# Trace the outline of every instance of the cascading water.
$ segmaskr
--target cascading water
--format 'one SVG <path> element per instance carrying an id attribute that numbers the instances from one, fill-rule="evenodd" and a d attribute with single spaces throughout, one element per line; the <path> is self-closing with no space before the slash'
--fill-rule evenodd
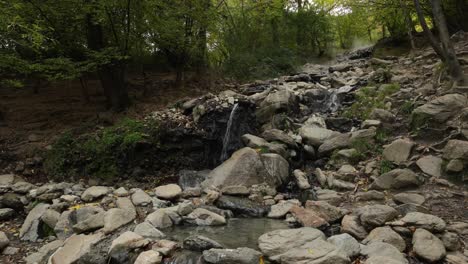
<path id="1" fill-rule="evenodd" d="M 223 146 L 221 154 L 221 161 L 223 161 L 227 159 L 228 157 L 228 147 L 230 142 L 232 125 L 233 125 L 233 121 L 237 112 L 239 105 L 237 102 L 233 107 L 231 111 L 230 115 L 226 128 L 225 134 L 223 140 Z"/>

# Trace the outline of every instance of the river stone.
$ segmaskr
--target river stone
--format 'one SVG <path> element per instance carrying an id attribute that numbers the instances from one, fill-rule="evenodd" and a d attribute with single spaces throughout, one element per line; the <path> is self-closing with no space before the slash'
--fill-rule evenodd
<path id="1" fill-rule="evenodd" d="M 358 215 L 362 225 L 369 228 L 372 227 L 376 227 L 384 225 L 385 223 L 394 219 L 398 216 L 398 212 L 393 208 L 389 206 L 385 205 L 367 205 L 356 210 L 357 215 Z"/>
<path id="2" fill-rule="evenodd" d="M 124 259 L 127 257 L 122 254 L 124 252 L 128 252 L 133 249 L 140 248 L 144 247 L 149 244 L 149 240 L 148 240 L 141 236 L 135 233 L 130 231 L 126 231 L 120 235 L 120 236 L 113 240 L 109 249 L 109 254 L 111 258 L 120 259 Z"/>
<path id="3" fill-rule="evenodd" d="M 184 219 L 191 224 L 195 224 L 201 226 L 211 226 L 222 225 L 226 224 L 226 219 L 222 216 L 205 209 L 201 208 L 197 208 Z"/>
<path id="4" fill-rule="evenodd" d="M 418 228 L 413 235 L 413 239 L 412 241 L 413 245 L 413 249 L 417 256 L 424 260 L 432 263 L 440 260 L 445 257 L 446 253 L 445 247 L 441 240 L 428 231 L 424 229 Z"/>
<path id="5" fill-rule="evenodd" d="M 318 213 L 320 217 L 321 217 L 328 222 L 335 222 L 339 220 L 345 215 L 345 211 L 340 208 L 334 206 L 324 201 L 312 201 L 310 200 L 306 202 L 305 207 L 307 209 L 311 209 Z"/>
<path id="6" fill-rule="evenodd" d="M 60 240 L 56 240 L 42 246 L 37 252 L 36 252 L 29 255 L 25 258 L 26 263 L 29 264 L 37 264 L 46 263 L 51 254 L 55 252 L 58 248 L 62 247 L 64 243 L 64 241 Z"/>
<path id="7" fill-rule="evenodd" d="M 396 201 L 403 204 L 412 204 L 421 205 L 425 202 L 425 198 L 422 195 L 414 193 L 401 193 L 393 195 L 393 199 Z"/>
<path id="8" fill-rule="evenodd" d="M 467 104 L 467 100 L 466 96 L 459 94 L 446 94 L 446 95 L 438 97 L 431 101 L 417 108 L 413 111 L 412 116 L 413 121 L 432 120 L 442 123 L 454 116 L 460 113 L 460 110 L 464 108 Z"/>
<path id="9" fill-rule="evenodd" d="M 438 217 L 433 215 L 417 212 L 412 212 L 405 215 L 401 220 L 395 221 L 389 224 L 396 226 L 413 226 L 418 228 L 422 228 L 430 231 L 437 232 L 441 232 L 445 230 L 446 226 L 445 221 Z"/>
<path id="10" fill-rule="evenodd" d="M 271 153 L 261 154 L 261 160 L 268 174 L 269 178 L 268 182 L 272 183 L 275 187 L 283 184 L 287 182 L 289 175 L 289 165 L 288 161 L 281 156 L 277 154 Z"/>
<path id="11" fill-rule="evenodd" d="M 306 264 L 310 263 L 325 264 L 329 263 L 338 264 L 347 264 L 351 263 L 349 257 L 343 251 L 339 250 L 336 246 L 321 239 L 316 239 L 301 246 L 297 248 L 294 248 L 286 252 L 280 256 L 280 262 L 283 264 Z"/>
<path id="12" fill-rule="evenodd" d="M 299 189 L 303 190 L 311 188 L 311 186 L 309 182 L 305 173 L 298 169 L 297 169 L 293 171 L 293 174 L 296 180 L 297 186 L 298 184 Z"/>
<path id="13" fill-rule="evenodd" d="M 63 211 L 56 225 L 55 226 L 54 231 L 56 235 L 59 239 L 64 240 L 69 237 L 73 234 L 72 224 L 70 220 L 71 219 L 72 211 Z"/>
<path id="14" fill-rule="evenodd" d="M 105 213 L 104 218 L 104 224 L 103 231 L 106 235 L 107 234 L 111 233 L 122 226 L 123 226 L 131 222 L 135 219 L 136 215 L 132 212 L 131 211 L 119 208 L 111 208 Z"/>
<path id="15" fill-rule="evenodd" d="M 246 146 L 255 149 L 261 149 L 269 153 L 275 153 L 280 155 L 284 157 L 288 157 L 287 151 L 285 146 L 281 144 L 276 144 L 267 142 L 267 141 L 262 138 L 250 134 L 246 134 L 241 137 L 243 141 Z"/>
<path id="16" fill-rule="evenodd" d="M 314 228 L 306 227 L 294 229 L 281 229 L 268 232 L 259 237 L 258 244 L 260 251 L 271 259 L 279 259 L 280 255 L 292 249 L 297 248 L 307 243 L 316 239 L 324 240 L 326 238 L 322 231 Z"/>
<path id="17" fill-rule="evenodd" d="M 31 190 L 36 187 L 36 186 L 30 183 L 22 181 L 18 182 L 17 182 L 11 186 L 12 191 L 17 193 L 24 194 L 28 193 Z"/>
<path id="18" fill-rule="evenodd" d="M 214 264 L 255 264 L 260 263 L 262 255 L 261 253 L 255 250 L 244 247 L 234 249 L 218 249 L 214 248 L 212 249 L 203 251 L 203 258 L 206 262 Z"/>
<path id="19" fill-rule="evenodd" d="M 48 264 L 54 264 L 58 263 L 63 264 L 67 264 L 78 263 L 80 259 L 91 251 L 92 247 L 104 238 L 104 234 L 100 233 L 85 235 L 81 234 L 72 236 L 65 241 L 63 247 L 59 248 L 48 260 Z"/>
<path id="20" fill-rule="evenodd" d="M 245 186 L 241 186 L 237 185 L 239 186 L 226 186 L 222 188 L 221 193 L 227 195 L 233 195 L 244 196 L 248 196 L 250 193 L 250 189 Z"/>
<path id="21" fill-rule="evenodd" d="M 318 147 L 326 141 L 326 140 L 339 135 L 341 133 L 324 128 L 319 127 L 315 126 L 305 125 L 299 129 L 299 135 L 302 137 L 303 141 L 309 145 L 313 146 Z"/>
<path id="22" fill-rule="evenodd" d="M 446 166 L 446 168 L 445 170 L 449 173 L 455 173 L 462 172 L 464 168 L 464 164 L 462 160 L 456 159 L 452 159 L 454 160 L 450 160 Z"/>
<path id="23" fill-rule="evenodd" d="M 10 242 L 7 236 L 4 232 L 0 231 L 0 251 L 7 247 L 8 246 Z"/>
<path id="24" fill-rule="evenodd" d="M 392 124 L 394 124 L 393 123 L 395 119 L 395 115 L 394 115 L 390 112 L 384 109 L 378 108 L 376 108 L 372 110 L 369 117 L 372 119 L 379 120 L 383 122 L 383 123 Z"/>
<path id="25" fill-rule="evenodd" d="M 18 211 L 22 211 L 24 207 L 24 205 L 22 201 L 23 197 L 23 196 L 20 195 L 15 193 L 7 193 L 2 196 L 4 197 L 0 197 L 0 204 L 1 204 L 5 207 L 14 209 Z"/>
<path id="26" fill-rule="evenodd" d="M 403 238 L 391 228 L 387 226 L 383 227 L 379 227 L 372 230 L 369 234 L 362 242 L 364 244 L 370 244 L 376 242 L 384 242 L 390 244 L 394 246 L 401 252 L 403 252 L 406 248 L 406 244 Z"/>
<path id="27" fill-rule="evenodd" d="M 77 223 L 77 224 L 73 225 L 73 231 L 78 234 L 90 231 L 93 231 L 101 228 L 105 226 L 104 225 L 105 212 L 100 212 L 98 213 L 93 215 L 89 217 L 84 220 Z"/>
<path id="28" fill-rule="evenodd" d="M 133 232 L 144 237 L 149 239 L 154 240 L 160 239 L 165 237 L 165 234 L 156 228 L 150 223 L 146 221 L 145 221 L 141 223 L 137 225 L 136 225 Z"/>
<path id="29" fill-rule="evenodd" d="M 104 186 L 93 186 L 85 190 L 81 196 L 81 199 L 86 202 L 90 202 L 102 197 L 108 194 L 110 190 L 108 187 Z"/>
<path id="30" fill-rule="evenodd" d="M 50 209 L 48 209 L 42 214 L 41 219 L 43 222 L 51 228 L 54 229 L 56 224 L 58 221 L 60 217 L 60 213 L 54 210 Z"/>
<path id="31" fill-rule="evenodd" d="M 129 195 L 129 192 L 123 187 L 119 187 L 121 188 L 116 189 L 113 193 L 115 196 L 120 197 L 124 197 Z"/>
<path id="32" fill-rule="evenodd" d="M 253 149 L 246 147 L 237 151 L 227 160 L 210 172 L 207 179 L 201 185 L 207 187 L 213 186 L 218 187 L 238 185 L 249 187 L 255 184 L 260 184 L 267 181 L 269 184 L 273 184 L 272 178 L 271 180 L 265 168 L 259 154 Z"/>
<path id="33" fill-rule="evenodd" d="M 445 146 L 443 150 L 443 158 L 447 160 L 459 159 L 462 160 L 468 160 L 468 141 L 458 140 L 449 140 L 447 144 Z"/>
<path id="34" fill-rule="evenodd" d="M 162 257 L 159 252 L 157 252 L 153 250 L 149 250 L 141 253 L 139 255 L 135 261 L 134 264 L 158 264 L 162 263 Z"/>
<path id="35" fill-rule="evenodd" d="M 441 177 L 441 171 L 443 160 L 439 157 L 438 157 L 430 155 L 429 156 L 425 156 L 419 159 L 416 163 L 421 170 L 425 173 L 431 176 L 437 177 Z"/>
<path id="36" fill-rule="evenodd" d="M 411 212 L 418 212 L 428 214 L 430 213 L 430 210 L 427 208 L 423 206 L 415 204 L 412 204 L 408 203 L 410 204 L 402 204 L 395 207 L 395 208 L 399 213 L 401 215 L 405 215 Z"/>
<path id="37" fill-rule="evenodd" d="M 247 198 L 233 196 L 223 195 L 216 201 L 215 205 L 219 208 L 227 210 L 231 210 L 234 214 L 239 215 L 249 216 L 256 217 L 261 217 L 267 214 L 269 208 L 259 203 L 253 201 Z"/>
<path id="38" fill-rule="evenodd" d="M 383 200 L 385 200 L 385 193 L 379 191 L 373 190 L 368 190 L 370 191 L 361 192 L 357 192 L 355 196 L 356 200 L 361 201 Z"/>
<path id="39" fill-rule="evenodd" d="M 390 257 L 382 256 L 372 256 L 365 261 L 364 264 L 384 264 L 382 263 L 389 264 L 403 264 L 408 263 L 403 261 L 394 259 Z"/>
<path id="40" fill-rule="evenodd" d="M 12 174 L 2 174 L 4 175 L 0 175 L 0 186 L 9 186 L 14 184 L 17 182 L 24 182 L 24 180 L 19 176 Z"/>
<path id="41" fill-rule="evenodd" d="M 460 248 L 459 237 L 456 233 L 450 232 L 444 232 L 442 235 L 441 239 L 445 247 L 448 251 L 456 251 Z"/>
<path id="42" fill-rule="evenodd" d="M 145 206 L 153 202 L 151 196 L 141 189 L 138 189 L 132 194 L 131 199 L 132 201 L 135 206 Z"/>
<path id="43" fill-rule="evenodd" d="M 348 234 L 344 233 L 344 234 L 335 235 L 328 238 L 327 242 L 332 244 L 336 246 L 337 247 L 339 251 L 343 252 L 348 257 L 354 257 L 360 254 L 360 245 L 358 241 L 355 238 Z"/>
<path id="44" fill-rule="evenodd" d="M 415 143 L 410 141 L 406 139 L 397 139 L 390 144 L 385 147 L 382 154 L 385 159 L 389 161 L 391 161 L 397 164 L 400 164 L 408 160 L 409 157 L 411 153 L 412 148 L 414 147 Z"/>
<path id="45" fill-rule="evenodd" d="M 368 234 L 366 230 L 360 223 L 359 217 L 354 215 L 345 215 L 342 220 L 341 225 L 341 232 L 350 234 L 351 235 L 359 239 L 364 239 Z"/>
<path id="46" fill-rule="evenodd" d="M 161 229 L 169 227 L 173 225 L 173 223 L 171 219 L 165 210 L 161 209 L 159 209 L 154 212 L 148 215 L 145 220 L 146 221 L 148 222 L 156 228 L 160 228 Z"/>
<path id="47" fill-rule="evenodd" d="M 40 228 L 41 220 L 42 215 L 46 212 L 50 205 L 48 204 L 41 204 L 43 203 L 36 205 L 30 212 L 27 216 L 20 230 L 19 236 L 21 240 L 35 242 L 39 237 Z"/>
<path id="48" fill-rule="evenodd" d="M 203 251 L 208 250 L 212 248 L 223 248 L 223 246 L 219 243 L 211 239 L 204 236 L 198 235 L 193 235 L 184 239 L 183 244 L 183 248 L 186 249 L 194 251 L 198 251 L 203 252 Z"/>
<path id="49" fill-rule="evenodd" d="M 261 102 L 256 114 L 257 119 L 260 123 L 264 123 L 272 118 L 276 114 L 280 112 L 290 112 L 294 111 L 298 108 L 298 104 L 296 95 L 292 91 L 285 89 L 284 89 L 268 93 L 268 96 Z"/>
<path id="50" fill-rule="evenodd" d="M 337 136 L 327 139 L 323 144 L 322 143 L 318 149 L 318 151 L 319 155 L 323 156 L 331 153 L 336 150 L 346 148 L 350 146 L 352 141 L 351 140 L 351 136 L 353 136 L 349 133 L 345 133 L 347 134 L 341 134 Z"/>
<path id="51" fill-rule="evenodd" d="M 318 213 L 311 209 L 307 209 L 294 205 L 290 210 L 290 211 L 294 217 L 302 226 L 307 227 L 312 227 L 317 228 L 321 227 L 328 226 L 328 222 L 319 215 Z"/>
<path id="52" fill-rule="evenodd" d="M 287 145 L 292 148 L 296 148 L 298 147 L 296 142 L 293 138 L 283 131 L 278 129 L 269 129 L 264 131 L 261 135 L 261 137 L 270 142 L 274 141 L 283 143 Z"/>
<path id="53" fill-rule="evenodd" d="M 387 243 L 381 242 L 375 242 L 365 246 L 361 246 L 361 254 L 370 258 L 387 259 L 392 259 L 394 263 L 408 264 L 408 261 L 402 253 L 396 248 L 392 245 Z M 381 264 L 385 263 L 386 264 L 388 262 L 383 262 L 379 264 Z"/>
<path id="54" fill-rule="evenodd" d="M 395 169 L 382 175 L 381 174 L 372 184 L 370 188 L 380 190 L 397 189 L 415 187 L 421 186 L 422 182 L 416 174 L 412 171 L 408 169 Z"/>
<path id="55" fill-rule="evenodd" d="M 168 200 L 174 199 L 178 197 L 179 197 L 182 192 L 182 190 L 179 185 L 175 184 L 169 184 L 167 185 L 159 186 L 156 188 L 155 189 L 155 195 L 159 198 L 165 199 Z"/>
<path id="56" fill-rule="evenodd" d="M 3 221 L 8 220 L 14 217 L 16 211 L 10 208 L 1 208 L 0 211 L 0 220 Z"/>
<path id="57" fill-rule="evenodd" d="M 270 211 L 268 214 L 269 219 L 270 218 L 284 218 L 285 216 L 290 210 L 294 205 L 299 206 L 302 204 L 297 200 L 295 199 L 292 200 L 285 200 L 281 201 L 276 204 L 271 206 Z"/>
<path id="58" fill-rule="evenodd" d="M 325 201 L 335 206 L 339 206 L 343 199 L 342 194 L 333 190 L 325 189 L 321 189 L 323 190 L 317 190 L 316 193 L 316 197 L 318 201 Z"/>

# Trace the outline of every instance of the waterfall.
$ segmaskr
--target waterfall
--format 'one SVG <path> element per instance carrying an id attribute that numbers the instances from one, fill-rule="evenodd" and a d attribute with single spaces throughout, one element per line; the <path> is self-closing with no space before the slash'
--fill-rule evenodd
<path id="1" fill-rule="evenodd" d="M 230 114 L 228 122 L 226 128 L 225 134 L 223 140 L 223 146 L 221 154 L 221 161 L 223 161 L 227 159 L 228 157 L 228 148 L 230 141 L 232 125 L 233 125 L 233 120 L 237 111 L 239 105 L 236 103 L 233 107 Z"/>

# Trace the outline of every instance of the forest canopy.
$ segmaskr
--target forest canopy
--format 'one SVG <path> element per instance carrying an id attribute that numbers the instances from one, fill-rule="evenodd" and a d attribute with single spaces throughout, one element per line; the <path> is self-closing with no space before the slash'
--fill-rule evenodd
<path id="1" fill-rule="evenodd" d="M 125 85 L 125 76 L 129 71 L 170 70 L 177 74 L 176 83 L 183 83 L 186 72 L 192 72 L 199 76 L 204 76 L 210 72 L 241 79 L 263 78 L 277 74 L 294 71 L 296 66 L 317 57 L 331 56 L 337 52 L 373 43 L 382 38 L 404 40 L 421 30 L 413 0 L 91 0 L 0 0 L 0 79 L 3 86 L 23 86 L 25 79 L 54 80 L 77 79 L 92 73 L 98 73 L 109 106 L 118 109 L 124 108 L 129 101 Z M 444 0 L 441 5 L 447 18 L 448 30 L 453 33 L 461 29 L 468 30 L 467 18 L 468 4 L 466 0 Z M 420 0 L 422 12 L 430 28 L 434 23 L 430 1 Z"/>

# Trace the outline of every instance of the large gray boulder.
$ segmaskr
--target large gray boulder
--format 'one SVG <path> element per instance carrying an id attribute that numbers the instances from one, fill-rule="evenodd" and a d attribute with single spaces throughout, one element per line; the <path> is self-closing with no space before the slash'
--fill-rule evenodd
<path id="1" fill-rule="evenodd" d="M 266 170 L 268 174 L 269 182 L 273 182 L 273 186 L 278 186 L 286 183 L 289 176 L 289 165 L 288 161 L 281 156 L 277 154 L 271 153 L 261 154 L 261 159 Z"/>
<path id="2" fill-rule="evenodd" d="M 50 205 L 48 204 L 41 204 L 43 203 L 36 205 L 27 216 L 22 226 L 21 227 L 19 237 L 20 235 L 21 240 L 29 241 L 33 242 L 37 241 L 38 238 L 39 240 L 40 230 L 40 226 L 42 222 L 41 219 L 42 215 L 46 212 Z"/>
<path id="3" fill-rule="evenodd" d="M 324 143 L 327 140 L 336 136 L 340 135 L 340 133 L 328 129 L 315 126 L 305 125 L 299 129 L 299 134 L 302 138 L 304 142 L 310 145 L 317 147 Z"/>
<path id="4" fill-rule="evenodd" d="M 411 153 L 412 148 L 414 147 L 415 143 L 410 141 L 406 139 L 398 139 L 394 141 L 391 144 L 387 145 L 383 151 L 383 156 L 386 160 L 391 161 L 397 164 L 400 164 L 408 160 L 409 157 Z"/>
<path id="5" fill-rule="evenodd" d="M 316 239 L 301 246 L 297 248 L 294 248 L 286 252 L 280 256 L 280 263 L 287 264 L 307 264 L 311 263 L 318 264 L 325 264 L 329 263 L 338 264 L 347 264 L 351 263 L 349 258 L 344 251 L 342 251 L 336 246 L 321 239 Z"/>
<path id="6" fill-rule="evenodd" d="M 222 225 L 226 224 L 226 219 L 222 216 L 208 210 L 201 208 L 197 208 L 192 212 L 188 215 L 186 216 L 185 220 L 189 223 L 201 226 L 211 226 Z"/>
<path id="7" fill-rule="evenodd" d="M 204 250 L 208 250 L 214 248 L 223 248 L 223 246 L 219 243 L 207 237 L 199 235 L 193 235 L 184 239 L 183 244 L 183 248 L 186 249 L 194 251 L 198 251 L 203 252 Z"/>
<path id="8" fill-rule="evenodd" d="M 29 255 L 25 258 L 26 263 L 29 264 L 38 264 L 46 263 L 51 254 L 55 252 L 58 248 L 62 247 L 64 243 L 64 241 L 60 240 L 56 240 L 42 246 L 37 252 L 36 252 Z"/>
<path id="9" fill-rule="evenodd" d="M 110 189 L 108 187 L 104 186 L 93 186 L 85 190 L 81 196 L 81 199 L 86 202 L 90 202 L 102 197 L 106 195 L 110 192 Z"/>
<path id="10" fill-rule="evenodd" d="M 359 239 L 364 239 L 368 234 L 368 233 L 365 228 L 361 225 L 359 217 L 354 215 L 345 215 L 342 220 L 341 225 L 341 232 L 349 234 Z"/>
<path id="11" fill-rule="evenodd" d="M 384 242 L 390 244 L 394 246 L 401 252 L 403 252 L 406 248 L 406 244 L 403 238 L 390 227 L 386 226 L 384 227 L 378 227 L 372 230 L 366 238 L 361 242 L 364 244 L 370 244 L 376 242 Z"/>
<path id="12" fill-rule="evenodd" d="M 417 256 L 426 261 L 431 263 L 436 262 L 444 258 L 446 254 L 446 250 L 444 245 L 442 241 L 434 235 L 428 231 L 424 229 L 418 229 L 414 232 L 412 241 L 413 245 L 413 249 Z"/>
<path id="13" fill-rule="evenodd" d="M 424 122 L 426 120 L 435 121 L 439 123 L 442 123 L 446 121 L 450 118 L 458 114 L 467 104 L 467 99 L 465 95 L 457 94 L 448 94 L 436 98 L 433 100 L 415 109 L 412 114 L 413 121 L 417 126 L 420 122 Z"/>
<path id="14" fill-rule="evenodd" d="M 104 238 L 104 234 L 100 233 L 88 235 L 74 235 L 65 241 L 64 245 L 55 252 L 48 260 L 48 264 L 53 264 L 57 263 L 66 264 L 78 263 L 81 258 L 87 254 L 91 252 L 92 247 Z"/>
<path id="15" fill-rule="evenodd" d="M 289 147 L 293 148 L 297 148 L 298 146 L 296 142 L 293 138 L 283 131 L 278 129 L 269 129 L 264 131 L 261 135 L 261 137 L 270 142 L 280 142 L 285 144 Z"/>
<path id="16" fill-rule="evenodd" d="M 262 256 L 261 252 L 245 247 L 234 249 L 219 249 L 215 248 L 203 251 L 203 258 L 207 263 L 216 264 L 255 264 L 259 263 Z"/>
<path id="17" fill-rule="evenodd" d="M 293 92 L 286 89 L 282 89 L 282 90 L 271 92 L 268 95 L 262 102 L 259 108 L 256 112 L 257 119 L 262 123 L 263 123 L 271 119 L 272 116 L 278 113 L 283 112 L 294 112 L 298 107 L 298 102 L 297 98 Z"/>
<path id="18" fill-rule="evenodd" d="M 397 221 L 391 222 L 390 225 L 397 226 L 409 226 L 409 227 L 413 226 L 418 228 L 422 228 L 430 231 L 437 232 L 443 232 L 446 228 L 446 222 L 442 219 L 434 215 L 417 212 L 410 212 L 404 216 L 404 217 Z"/>
<path id="19" fill-rule="evenodd" d="M 376 260 L 380 260 L 385 262 L 380 262 L 381 264 L 385 263 L 385 264 L 389 263 L 402 264 L 408 264 L 408 261 L 402 253 L 396 248 L 392 245 L 387 243 L 381 242 L 375 242 L 365 246 L 361 246 L 361 255 L 367 256 L 369 259 L 373 258 L 374 260 L 368 263 L 375 263 Z M 386 262 L 387 259 L 390 259 L 391 261 Z"/>
<path id="20" fill-rule="evenodd" d="M 368 205 L 360 208 L 355 212 L 359 217 L 360 221 L 362 225 L 368 228 L 382 226 L 386 223 L 394 219 L 398 216 L 398 212 L 393 208 L 389 206 L 385 205 L 380 205 Z"/>
<path id="21" fill-rule="evenodd" d="M 468 141 L 458 140 L 450 140 L 446 145 L 443 150 L 443 158 L 447 160 L 459 159 L 462 160 L 468 160 Z"/>
<path id="22" fill-rule="evenodd" d="M 441 177 L 441 174 L 443 161 L 440 157 L 429 155 L 427 156 L 421 157 L 416 163 L 421 170 L 425 173 L 431 176 L 437 177 Z"/>
<path id="23" fill-rule="evenodd" d="M 7 236 L 4 232 L 0 231 L 0 251 L 2 250 L 9 245 L 10 242 Z"/>
<path id="24" fill-rule="evenodd" d="M 343 252 L 346 256 L 350 257 L 354 257 L 360 254 L 360 245 L 358 241 L 353 237 L 350 235 L 346 233 L 343 234 L 335 235 L 328 238 L 327 242 L 332 244 L 336 246 L 337 247 L 339 251 Z"/>
<path id="25" fill-rule="evenodd" d="M 420 186 L 423 182 L 414 172 L 408 169 L 395 169 L 382 175 L 375 179 L 375 180 L 371 185 L 371 189 L 383 190 L 394 189 L 402 189 Z"/>

